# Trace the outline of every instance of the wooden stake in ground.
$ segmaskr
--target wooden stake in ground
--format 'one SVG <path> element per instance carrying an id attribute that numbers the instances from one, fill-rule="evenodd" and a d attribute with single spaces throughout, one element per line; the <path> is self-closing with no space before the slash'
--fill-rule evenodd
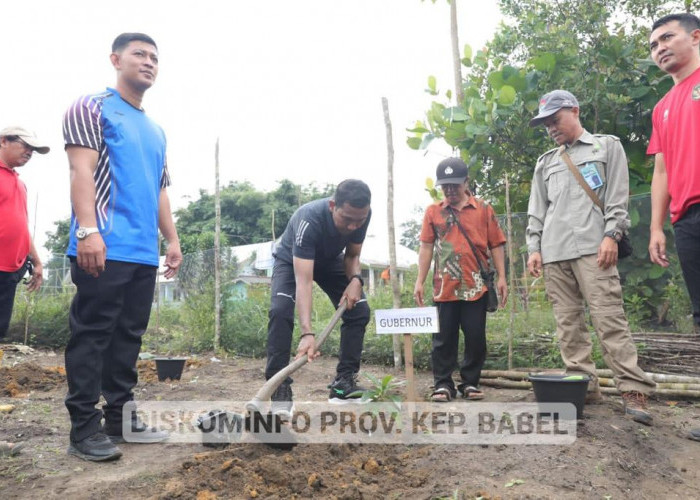
<path id="1" fill-rule="evenodd" d="M 215 310 L 214 349 L 218 351 L 220 348 L 220 318 L 221 310 L 220 287 L 220 270 L 221 266 L 220 257 L 220 242 L 221 220 L 220 195 L 219 182 L 219 138 L 217 137 L 215 149 L 215 224 L 214 247 L 214 275 L 215 291 L 214 289 Z"/>
<path id="2" fill-rule="evenodd" d="M 415 387 L 412 344 L 412 334 L 434 333 L 439 330 L 437 307 L 420 307 L 418 308 L 402 308 L 378 310 L 374 310 L 376 334 L 391 334 L 395 338 L 403 334 L 405 351 L 405 368 L 407 401 L 417 401 L 417 393 Z"/>
<path id="3" fill-rule="evenodd" d="M 450 22 L 451 44 L 452 52 L 453 72 L 455 88 L 455 96 L 459 105 L 464 101 L 464 94 L 461 69 L 462 64 L 461 59 L 461 55 L 459 50 L 457 12 L 457 0 L 450 0 Z"/>
<path id="4" fill-rule="evenodd" d="M 382 97 L 382 105 L 385 125 L 387 146 L 387 215 L 390 273 L 390 281 L 392 289 L 393 303 L 394 308 L 400 308 L 400 291 L 397 274 L 396 257 L 395 229 L 393 207 L 394 198 L 393 181 L 393 171 L 394 153 L 392 127 L 389 112 L 387 97 Z M 398 337 L 394 336 L 392 340 L 394 360 L 394 367 L 397 368 L 401 365 L 401 343 Z M 409 334 L 408 337 L 404 337 L 404 358 L 408 364 L 406 349 L 408 345 L 411 349 L 410 356 L 412 365 L 412 346 Z"/>
<path id="5" fill-rule="evenodd" d="M 28 330 L 29 320 L 33 307 L 34 296 L 27 298 L 27 311 L 25 317 L 24 342 L 26 346 L 28 343 Z M 32 233 L 32 241 L 34 241 L 36 231 L 36 227 L 38 204 L 38 196 L 37 194 L 35 201 L 34 221 Z"/>
<path id="6" fill-rule="evenodd" d="M 511 292 L 514 291 L 514 258 L 512 244 L 513 235 L 512 234 L 512 222 L 510 205 L 509 184 L 508 174 L 506 172 L 505 177 L 506 211 L 507 233 L 507 242 L 509 266 L 509 287 Z M 508 369 L 512 371 L 513 365 L 513 337 L 515 313 L 515 299 L 511 297 L 509 310 L 510 310 L 509 326 L 507 338 L 508 346 Z"/>

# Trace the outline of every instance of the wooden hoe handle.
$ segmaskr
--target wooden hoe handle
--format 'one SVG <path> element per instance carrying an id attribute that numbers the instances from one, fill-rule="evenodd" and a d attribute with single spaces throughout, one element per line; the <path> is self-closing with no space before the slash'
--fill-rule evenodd
<path id="1" fill-rule="evenodd" d="M 246 405 L 246 409 L 250 412 L 256 412 L 261 413 L 263 408 L 270 399 L 273 393 L 284 380 L 308 362 L 308 356 L 305 355 L 300 358 L 295 360 L 277 373 L 272 377 L 261 387 L 257 393 Z M 347 302 L 343 301 L 339 306 L 328 324 L 321 333 L 316 342 L 316 350 L 319 350 L 346 310 L 347 306 Z"/>

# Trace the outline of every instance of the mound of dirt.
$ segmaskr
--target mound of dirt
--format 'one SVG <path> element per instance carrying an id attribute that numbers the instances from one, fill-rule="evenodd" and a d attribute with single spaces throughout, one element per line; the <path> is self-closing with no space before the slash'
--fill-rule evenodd
<path id="1" fill-rule="evenodd" d="M 23 397 L 32 390 L 49 391 L 57 387 L 66 383 L 66 373 L 64 368 L 59 366 L 51 367 L 43 367 L 35 363 L 32 362 L 28 363 L 22 363 L 12 367 L 4 367 L 0 368 L 0 396 L 19 397 Z"/>
<path id="2" fill-rule="evenodd" d="M 156 383 L 159 381 L 158 378 L 155 363 L 155 361 L 149 360 L 138 360 L 137 363 L 138 379 L 140 383 L 147 384 Z"/>
<path id="3" fill-rule="evenodd" d="M 160 486 L 162 493 L 153 498 L 285 498 L 306 497 L 350 499 L 416 496 L 431 498 L 435 495 L 440 496 L 447 492 L 434 490 L 433 476 L 441 474 L 445 465 L 435 460 L 429 446 L 410 447 L 401 445 L 389 446 L 345 444 L 341 445 L 300 445 L 291 452 L 275 452 L 266 445 L 237 445 L 222 451 L 198 454 L 183 463 L 181 469 Z M 468 497 L 497 498 L 482 491 L 473 491 Z"/>
<path id="4" fill-rule="evenodd" d="M 139 360 L 137 363 L 138 377 L 140 383 L 147 384 L 159 383 L 155 360 Z M 206 365 L 209 362 L 199 357 L 188 358 L 185 364 L 184 372 L 198 369 Z M 173 380 L 167 379 L 168 382 L 178 382 L 177 380 Z"/>

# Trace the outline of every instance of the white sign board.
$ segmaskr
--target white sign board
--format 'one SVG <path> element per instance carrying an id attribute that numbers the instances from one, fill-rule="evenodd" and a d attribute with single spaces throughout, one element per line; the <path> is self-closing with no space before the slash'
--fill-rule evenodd
<path id="1" fill-rule="evenodd" d="M 377 335 L 378 334 L 434 333 L 439 331 L 439 325 L 437 311 L 437 307 L 425 307 L 421 308 L 410 308 L 374 310 Z"/>

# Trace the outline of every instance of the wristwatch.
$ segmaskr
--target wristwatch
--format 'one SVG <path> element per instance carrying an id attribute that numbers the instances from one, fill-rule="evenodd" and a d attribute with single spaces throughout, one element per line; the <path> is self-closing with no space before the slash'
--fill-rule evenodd
<path id="1" fill-rule="evenodd" d="M 613 239 L 617 242 L 619 242 L 622 238 L 622 233 L 619 231 L 615 230 L 611 230 L 604 233 L 604 236 L 609 237 Z"/>
<path id="2" fill-rule="evenodd" d="M 361 274 L 355 274 L 351 276 L 350 281 L 352 281 L 352 279 L 358 279 L 358 280 L 363 288 L 364 284 L 364 281 Z"/>
<path id="3" fill-rule="evenodd" d="M 96 227 L 78 227 L 75 232 L 75 235 L 78 240 L 84 240 L 88 236 L 94 233 L 100 232 L 98 231 L 100 230 Z"/>

